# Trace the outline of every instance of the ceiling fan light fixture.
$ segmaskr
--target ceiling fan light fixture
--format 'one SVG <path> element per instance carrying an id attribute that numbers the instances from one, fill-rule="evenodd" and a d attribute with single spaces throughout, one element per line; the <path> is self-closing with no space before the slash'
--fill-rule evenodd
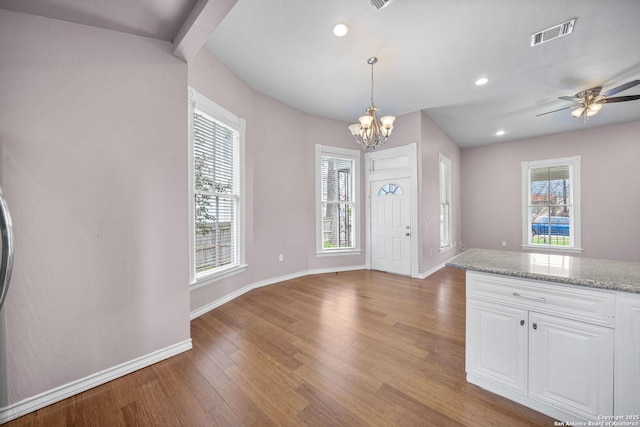
<path id="1" fill-rule="evenodd" d="M 571 114 L 576 118 L 583 116 L 585 117 L 585 121 L 589 117 L 591 117 L 599 112 L 602 107 L 602 104 L 596 103 L 592 103 L 583 105 L 573 110 Z"/>
<path id="2" fill-rule="evenodd" d="M 640 100 L 640 95 L 635 95 L 612 97 L 611 96 L 640 84 L 640 80 L 634 80 L 613 88 L 603 93 L 600 93 L 602 87 L 599 86 L 583 90 L 575 94 L 575 96 L 562 96 L 558 99 L 577 103 L 578 105 L 564 107 L 544 113 L 536 115 L 541 116 L 559 111 L 565 110 L 571 108 L 575 108 L 571 113 L 574 118 L 583 117 L 586 124 L 588 118 L 598 113 L 604 104 L 624 102 L 636 100 Z"/>
<path id="3" fill-rule="evenodd" d="M 591 116 L 599 112 L 602 107 L 602 104 L 596 103 L 591 103 L 587 108 L 587 115 L 590 116 Z"/>

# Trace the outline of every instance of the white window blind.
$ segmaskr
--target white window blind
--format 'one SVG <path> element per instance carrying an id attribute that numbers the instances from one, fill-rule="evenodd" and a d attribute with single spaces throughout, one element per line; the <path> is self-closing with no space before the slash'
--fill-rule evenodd
<path id="1" fill-rule="evenodd" d="M 193 273 L 195 281 L 239 266 L 241 262 L 241 210 L 240 147 L 242 126 L 238 127 L 217 118 L 215 105 L 198 94 L 191 109 L 191 132 L 193 216 L 192 233 L 192 253 Z M 235 118 L 241 125 L 244 121 Z"/>
<path id="2" fill-rule="evenodd" d="M 328 250 L 354 248 L 353 227 L 354 202 L 353 197 L 353 175 L 354 167 L 353 160 L 330 157 L 322 157 L 321 169 L 322 195 L 323 237 L 323 247 Z"/>
<path id="3" fill-rule="evenodd" d="M 439 188 L 440 210 L 440 249 L 449 248 L 452 244 L 451 210 L 451 161 L 445 156 L 440 153 L 439 158 Z"/>
<path id="4" fill-rule="evenodd" d="M 317 145 L 316 151 L 317 218 L 318 222 L 317 231 L 317 253 L 322 254 L 341 253 L 358 250 L 358 231 L 357 214 L 359 210 L 358 205 L 359 161 L 360 153 L 354 150 L 347 150 Z"/>

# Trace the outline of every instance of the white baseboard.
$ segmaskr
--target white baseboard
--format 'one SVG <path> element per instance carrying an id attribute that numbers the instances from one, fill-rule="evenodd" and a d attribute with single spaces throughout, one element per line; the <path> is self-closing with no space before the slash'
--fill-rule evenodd
<path id="1" fill-rule="evenodd" d="M 442 268 L 445 266 L 446 262 L 444 262 L 430 269 L 425 272 L 421 273 L 417 276 L 417 278 L 422 279 L 424 279 Z"/>
<path id="2" fill-rule="evenodd" d="M 293 273 L 286 275 L 260 281 L 252 283 L 201 307 L 195 310 L 190 313 L 190 319 L 192 320 L 250 291 L 257 288 L 274 284 L 310 275 L 342 272 L 349 271 L 367 269 L 366 265 L 361 265 L 357 266 L 352 266 L 309 270 Z"/>
<path id="3" fill-rule="evenodd" d="M 416 277 L 422 279 L 423 279 L 429 276 L 444 267 L 445 267 L 447 262 L 448 262 L 456 256 L 458 255 L 458 253 L 454 253 L 447 261 L 443 262 L 423 273 L 421 273 Z"/>
<path id="4" fill-rule="evenodd" d="M 334 268 L 316 269 L 303 271 L 260 281 L 247 285 L 225 296 L 203 306 L 195 310 L 190 313 L 190 320 L 197 318 L 210 311 L 256 288 L 270 285 L 310 275 L 342 272 L 347 271 L 362 270 L 371 268 L 366 264 L 361 265 Z M 424 279 L 445 266 L 446 262 L 440 264 L 425 272 L 421 273 L 413 277 Z"/>
<path id="5" fill-rule="evenodd" d="M 72 382 L 21 401 L 4 408 L 0 408 L 0 424 L 2 424 L 39 409 L 90 389 L 113 380 L 171 357 L 188 350 L 192 348 L 191 338 L 184 341 L 113 367 Z"/>

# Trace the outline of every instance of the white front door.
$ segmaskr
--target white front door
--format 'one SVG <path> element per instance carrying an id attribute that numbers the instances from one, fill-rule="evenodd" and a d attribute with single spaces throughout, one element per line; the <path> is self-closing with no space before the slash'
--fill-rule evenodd
<path id="1" fill-rule="evenodd" d="M 411 275 L 411 190 L 410 186 L 411 182 L 409 178 L 370 181 L 371 213 L 371 255 L 372 269 L 383 271 L 396 274 Z"/>

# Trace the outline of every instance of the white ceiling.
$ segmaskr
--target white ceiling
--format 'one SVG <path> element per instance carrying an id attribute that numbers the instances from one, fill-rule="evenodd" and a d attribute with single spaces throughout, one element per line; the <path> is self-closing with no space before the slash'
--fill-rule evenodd
<path id="1" fill-rule="evenodd" d="M 384 9 L 376 10 L 365 0 L 239 0 L 204 45 L 244 81 L 260 92 L 310 114 L 351 122 L 364 113 L 370 98 L 370 67 L 365 60 L 376 55 L 374 100 L 383 115 L 400 115 L 422 110 L 461 147 L 466 147 L 640 120 L 640 100 L 606 105 L 586 123 L 571 116 L 570 109 L 539 117 L 537 114 L 571 105 L 556 98 L 600 85 L 606 90 L 640 77 L 640 0 L 392 0 Z M 0 0 L 0 8 L 8 9 L 167 40 L 173 38 L 197 0 Z M 578 18 L 572 34 L 532 48 L 530 44 L 531 34 L 572 18 Z M 351 31 L 343 38 L 336 38 L 330 30 L 336 22 L 347 22 Z M 490 83 L 477 88 L 473 82 L 480 76 L 490 77 Z M 640 94 L 639 85 L 616 96 Z M 500 128 L 507 133 L 501 137 L 494 135 Z"/>
<path id="2" fill-rule="evenodd" d="M 0 0 L 0 8 L 91 26 L 170 41 L 174 37 L 198 0 Z"/>
<path id="3" fill-rule="evenodd" d="M 537 114 L 570 105 L 557 96 L 573 95 L 582 89 L 599 85 L 607 89 L 640 77 L 640 0 L 394 0 L 381 10 L 375 10 L 367 0 L 334 0 L 312 1 L 288 0 L 240 0 L 204 45 L 246 82 L 259 91 L 308 113 L 353 122 L 370 103 L 370 67 L 365 60 L 376 55 L 374 100 L 383 115 L 399 115 L 422 110 L 459 145 L 464 147 L 636 120 L 640 120 L 640 100 L 607 105 L 586 123 L 581 119 L 572 119 L 570 109 L 536 118 Z M 572 18 L 578 18 L 572 34 L 532 48 L 530 44 L 531 34 Z M 344 38 L 337 38 L 331 33 L 332 24 L 346 22 L 351 30 Z M 481 75 L 492 79 L 485 87 L 475 87 L 474 82 Z M 640 94 L 639 85 L 619 95 Z M 507 134 L 499 138 L 494 133 L 503 128 Z"/>

